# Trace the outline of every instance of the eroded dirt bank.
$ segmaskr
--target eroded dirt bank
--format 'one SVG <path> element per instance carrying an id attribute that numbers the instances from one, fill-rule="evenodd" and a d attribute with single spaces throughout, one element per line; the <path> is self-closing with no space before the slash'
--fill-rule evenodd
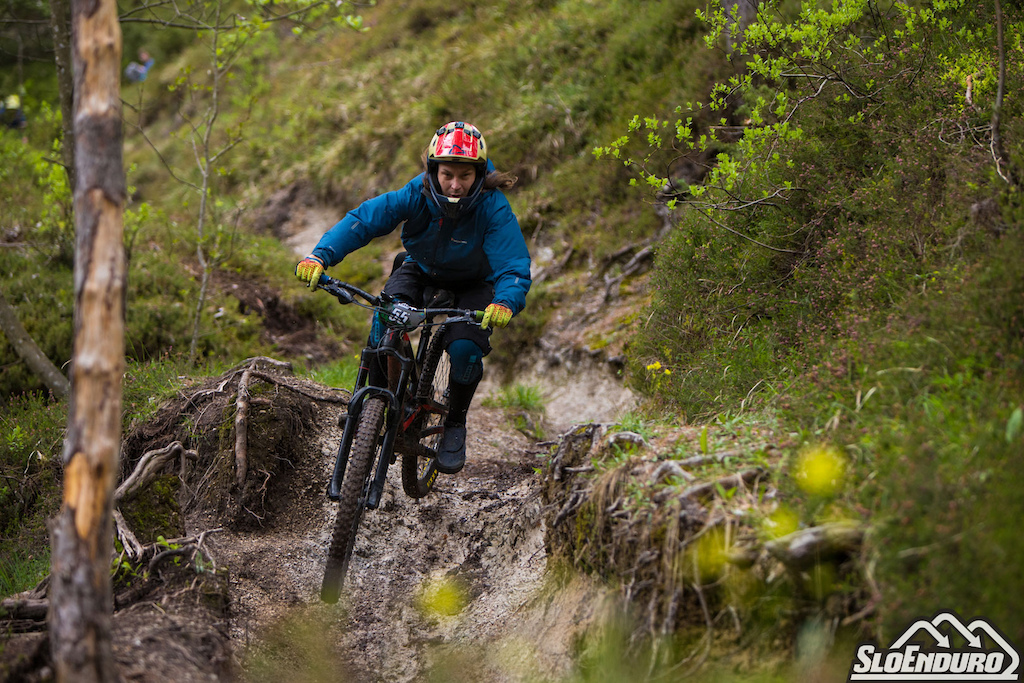
<path id="1" fill-rule="evenodd" d="M 396 467 L 379 508 L 364 515 L 345 594 L 338 605 L 322 605 L 318 594 L 335 510 L 323 493 L 341 435 L 338 423 L 346 405 L 337 392 L 271 366 L 252 375 L 247 474 L 239 484 L 233 411 L 243 366 L 191 388 L 128 437 L 127 471 L 140 461 L 141 453 L 175 438 L 189 441 L 181 459 L 169 461 L 160 481 L 177 488 L 183 534 L 120 571 L 115 587 L 114 650 L 125 680 L 138 681 L 499 681 L 572 680 L 621 607 L 630 612 L 623 642 L 656 643 L 639 654 L 647 671 L 697 670 L 714 649 L 734 653 L 768 641 L 773 658 L 782 662 L 805 625 L 863 619 L 870 596 L 858 588 L 822 605 L 812 592 L 815 565 L 827 561 L 837 580 L 856 582 L 862 527 L 843 523 L 821 525 L 765 542 L 764 523 L 776 514 L 782 445 L 761 421 L 722 423 L 714 428 L 665 424 L 641 434 L 606 423 L 580 422 L 554 439 L 539 443 L 514 429 L 504 409 L 483 406 L 486 390 L 471 413 L 468 465 L 459 475 L 440 478 L 433 493 L 418 503 L 403 494 Z M 25 620 L 6 623 L 27 633 L 4 642 L 0 681 L 40 681 L 52 679 L 45 632 Z M 736 588 L 793 605 L 782 620 L 774 616 L 767 641 L 737 597 Z M 563 383 L 562 391 L 598 392 L 607 377 Z M 555 414 L 553 422 L 586 416 L 583 397 L 572 414 Z M 629 405 L 628 396 L 607 397 L 593 406 Z M 626 667 L 614 680 L 635 680 L 625 659 Z M 120 505 L 132 521 L 132 501 Z M 585 572 L 570 578 L 569 565 Z"/>

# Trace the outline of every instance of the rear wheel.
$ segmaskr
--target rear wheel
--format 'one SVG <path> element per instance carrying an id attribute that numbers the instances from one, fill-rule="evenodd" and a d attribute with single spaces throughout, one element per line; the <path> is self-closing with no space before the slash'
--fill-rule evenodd
<path id="1" fill-rule="evenodd" d="M 409 497 L 422 498 L 429 493 L 437 476 L 436 460 L 435 456 L 443 435 L 443 425 L 449 406 L 448 386 L 450 374 L 450 364 L 448 356 L 444 352 L 444 327 L 435 331 L 429 341 L 415 395 L 415 406 L 419 413 L 414 423 L 406 432 L 406 436 L 418 437 L 419 444 L 429 450 L 430 456 L 425 455 L 422 449 L 407 449 L 402 458 L 402 474 L 403 488 Z"/>
<path id="2" fill-rule="evenodd" d="M 379 454 L 382 428 L 385 416 L 385 402 L 378 398 L 369 398 L 363 404 L 351 446 L 339 497 L 338 508 L 331 540 L 321 592 L 323 602 L 334 603 L 338 600 L 351 557 L 358 528 L 365 505 L 373 465 Z"/>

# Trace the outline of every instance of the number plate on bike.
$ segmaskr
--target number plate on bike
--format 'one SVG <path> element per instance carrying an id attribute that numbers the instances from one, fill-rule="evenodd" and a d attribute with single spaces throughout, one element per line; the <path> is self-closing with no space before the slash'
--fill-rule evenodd
<path id="1" fill-rule="evenodd" d="M 422 323 L 425 317 L 422 312 L 404 303 L 395 303 L 388 311 L 388 322 L 390 326 L 408 330 L 413 329 Z"/>

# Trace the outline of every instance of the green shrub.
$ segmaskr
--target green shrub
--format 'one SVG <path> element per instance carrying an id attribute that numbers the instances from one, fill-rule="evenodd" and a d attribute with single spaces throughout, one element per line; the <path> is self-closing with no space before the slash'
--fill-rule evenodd
<path id="1" fill-rule="evenodd" d="M 788 37 L 775 43 L 756 24 L 748 33 L 752 40 L 740 50 L 755 76 L 734 78 L 713 91 L 710 108 L 721 113 L 721 125 L 708 131 L 706 119 L 678 120 L 678 138 L 670 151 L 661 136 L 671 137 L 667 122 L 636 118 L 629 126 L 632 137 L 648 136 L 647 165 L 687 147 L 717 159 L 705 186 L 680 187 L 675 179 L 643 174 L 658 189 L 671 182 L 683 209 L 678 230 L 657 254 L 652 312 L 632 352 L 634 376 L 641 387 L 653 388 L 642 369 L 656 360 L 673 372 L 656 386 L 689 415 L 711 415 L 765 387 L 781 388 L 816 353 L 857 333 L 859 322 L 869 319 L 879 324 L 912 293 L 954 276 L 984 247 L 986 235 L 968 222 L 969 212 L 1000 189 L 992 182 L 989 150 L 967 138 L 945 139 L 943 126 L 963 126 L 970 117 L 949 77 L 948 60 L 962 45 L 947 41 L 947 14 L 966 32 L 976 20 L 953 11 L 925 20 L 904 8 L 922 42 L 912 42 L 900 20 L 872 29 L 901 39 L 870 41 L 877 60 L 862 59 L 855 50 L 813 51 L 833 42 L 862 40 L 857 28 L 869 20 L 862 3 L 832 12 L 808 13 L 792 24 L 775 25 Z M 824 68 L 841 74 L 846 88 L 817 90 L 819 81 L 787 81 L 765 67 L 796 68 L 795 61 L 813 74 Z M 617 156 L 634 144 L 628 137 L 598 151 Z M 743 129 L 738 141 L 730 141 L 720 130 Z M 879 90 L 874 97 L 849 96 L 871 87 Z M 910 59 L 922 66 L 911 72 L 903 67 Z M 777 100 L 765 102 L 765 92 L 776 92 Z"/>
<path id="2" fill-rule="evenodd" d="M 875 527 L 872 545 L 878 567 L 876 577 L 885 590 L 885 621 L 894 628 L 902 628 L 914 618 L 943 609 L 985 615 L 1016 640 L 1024 636 L 1018 613 L 1023 606 L 1015 589 L 1024 560 L 1024 544 L 1015 526 L 1024 510 L 1017 483 L 1024 474 L 1024 465 L 1019 456 L 1024 446 L 1024 235 L 1020 225 L 993 243 L 986 257 L 960 280 L 950 280 L 909 302 L 883 330 L 865 331 L 856 345 L 849 344 L 845 361 L 820 362 L 786 403 L 787 415 L 850 453 L 854 476 L 846 497 L 862 509 L 870 511 Z M 976 567 L 984 567 L 984 580 L 979 582 Z"/>

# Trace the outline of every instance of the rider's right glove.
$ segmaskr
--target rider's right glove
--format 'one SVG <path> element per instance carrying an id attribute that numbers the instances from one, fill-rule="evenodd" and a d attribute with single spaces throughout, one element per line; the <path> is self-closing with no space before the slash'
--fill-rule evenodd
<path id="1" fill-rule="evenodd" d="M 511 309 L 502 304 L 490 303 L 486 308 L 482 319 L 479 326 L 483 329 L 487 329 L 489 325 L 495 328 L 503 328 L 507 326 L 513 315 Z"/>
<path id="2" fill-rule="evenodd" d="M 312 289 L 316 289 L 320 277 L 323 273 L 325 269 L 325 264 L 317 256 L 309 255 L 297 264 L 295 271 L 296 276 L 305 283 Z"/>

